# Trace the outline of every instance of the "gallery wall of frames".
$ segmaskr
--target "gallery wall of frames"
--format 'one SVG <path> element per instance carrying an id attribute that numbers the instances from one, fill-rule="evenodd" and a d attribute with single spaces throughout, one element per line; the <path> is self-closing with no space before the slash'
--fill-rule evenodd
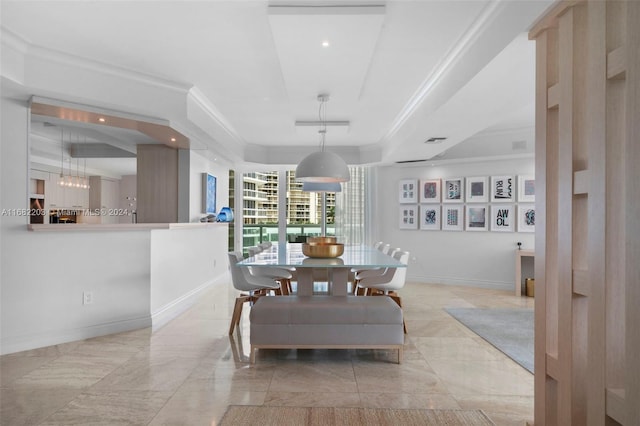
<path id="1" fill-rule="evenodd" d="M 434 231 L 456 231 L 529 232 L 535 232 L 535 178 L 529 175 L 501 175 L 499 176 L 477 176 L 422 180 L 414 179 L 401 179 L 399 183 L 399 229 Z"/>

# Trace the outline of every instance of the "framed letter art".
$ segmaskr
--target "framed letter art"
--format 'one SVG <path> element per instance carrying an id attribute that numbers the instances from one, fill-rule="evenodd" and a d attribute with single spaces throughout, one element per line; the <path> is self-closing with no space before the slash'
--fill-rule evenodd
<path id="1" fill-rule="evenodd" d="M 440 214 L 441 210 L 439 204 L 435 204 L 431 205 L 420 205 L 420 230 L 440 230 L 440 225 L 441 219 Z"/>
<path id="2" fill-rule="evenodd" d="M 535 232 L 535 204 L 518 204 L 518 232 Z"/>
<path id="3" fill-rule="evenodd" d="M 421 180 L 421 187 L 420 202 L 425 203 L 433 203 L 431 202 L 439 203 L 441 199 L 440 191 L 440 187 L 441 183 L 440 179 L 433 179 L 429 180 Z"/>
<path id="4" fill-rule="evenodd" d="M 464 178 L 449 178 L 443 180 L 443 188 L 442 203 L 460 203 L 464 201 Z"/>
<path id="5" fill-rule="evenodd" d="M 415 179 L 402 179 L 399 184 L 399 203 L 418 203 L 418 181 Z"/>
<path id="6" fill-rule="evenodd" d="M 418 207 L 414 205 L 415 206 L 401 206 L 399 210 L 400 214 L 400 229 L 417 229 L 418 223 Z"/>
<path id="7" fill-rule="evenodd" d="M 488 220 L 488 207 L 485 205 L 466 205 L 466 231 L 487 231 L 488 227 L 487 218 Z"/>
<path id="8" fill-rule="evenodd" d="M 533 176 L 528 176 L 518 175 L 518 202 L 535 202 L 535 180 Z"/>
<path id="9" fill-rule="evenodd" d="M 442 230 L 449 231 L 463 231 L 463 225 L 464 209 L 462 205 L 442 205 Z"/>
<path id="10" fill-rule="evenodd" d="M 489 201 L 488 190 L 488 181 L 487 177 L 466 177 L 466 201 L 469 202 L 485 202 L 485 203 Z"/>
<path id="11" fill-rule="evenodd" d="M 506 232 L 514 232 L 515 230 L 516 214 L 514 205 L 491 205 L 491 231 Z"/>
<path id="12" fill-rule="evenodd" d="M 515 201 L 515 182 L 513 176 L 491 176 L 491 202 L 511 202 Z"/>

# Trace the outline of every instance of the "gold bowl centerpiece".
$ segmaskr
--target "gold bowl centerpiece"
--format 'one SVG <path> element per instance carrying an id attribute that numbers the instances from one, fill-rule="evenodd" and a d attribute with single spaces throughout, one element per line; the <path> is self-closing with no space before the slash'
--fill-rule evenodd
<path id="1" fill-rule="evenodd" d="M 337 243 L 337 238 L 335 237 L 308 237 L 306 242 L 310 243 L 331 244 Z"/>
<path id="2" fill-rule="evenodd" d="M 344 244 L 335 242 L 335 237 L 314 237 L 309 239 L 310 241 L 302 244 L 302 251 L 305 256 L 313 258 L 335 258 L 341 256 L 344 251 Z M 326 238 L 330 240 L 323 241 L 322 238 Z M 314 239 L 322 239 L 319 241 L 314 241 Z"/>

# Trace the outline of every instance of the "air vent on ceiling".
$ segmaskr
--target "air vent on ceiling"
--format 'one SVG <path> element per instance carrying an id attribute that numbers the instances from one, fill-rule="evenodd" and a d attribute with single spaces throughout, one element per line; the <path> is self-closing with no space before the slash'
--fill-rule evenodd
<path id="1" fill-rule="evenodd" d="M 423 143 L 430 144 L 435 144 L 440 143 L 447 139 L 446 137 L 432 137 L 428 139 Z"/>
<path id="2" fill-rule="evenodd" d="M 526 139 L 521 141 L 513 141 L 512 144 L 512 150 L 525 150 L 527 147 Z"/>
<path id="3" fill-rule="evenodd" d="M 427 159 L 421 159 L 417 160 L 408 160 L 396 161 L 397 164 L 412 163 L 423 162 L 430 161 Z"/>

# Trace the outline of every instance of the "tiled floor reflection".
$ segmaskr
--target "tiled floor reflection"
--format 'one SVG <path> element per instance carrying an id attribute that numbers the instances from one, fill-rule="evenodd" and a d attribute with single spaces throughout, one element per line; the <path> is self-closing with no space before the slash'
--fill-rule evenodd
<path id="1" fill-rule="evenodd" d="M 532 307 L 532 299 L 517 298 L 506 292 L 474 288 L 408 283 L 401 292 L 409 333 L 406 337 L 404 363 L 395 365 L 396 354 L 385 351 L 353 350 L 259 350 L 257 365 L 249 366 L 249 309 L 245 309 L 239 334 L 230 339 L 227 333 L 235 292 L 231 287 L 219 286 L 212 289 L 192 308 L 156 332 L 146 329 L 112 335 L 9 355 L 0 357 L 0 425 L 66 425 L 70 424 L 145 425 L 209 425 L 218 423 L 228 405 L 320 406 L 455 409 L 481 409 L 498 425 L 520 425 L 533 418 L 533 376 L 444 312 L 444 307 Z"/>

